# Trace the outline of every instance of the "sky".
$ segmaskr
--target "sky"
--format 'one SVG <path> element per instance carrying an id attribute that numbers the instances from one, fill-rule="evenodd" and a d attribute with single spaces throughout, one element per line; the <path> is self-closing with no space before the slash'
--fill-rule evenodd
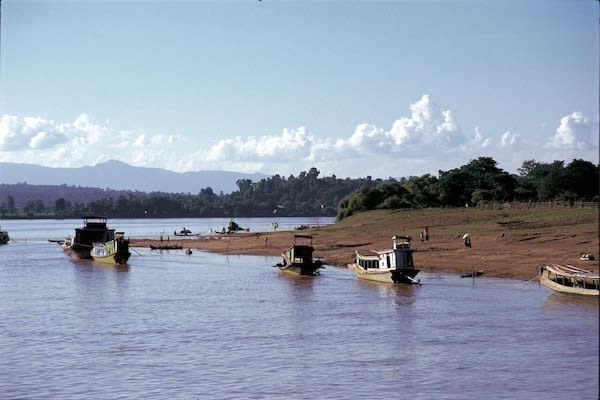
<path id="1" fill-rule="evenodd" d="M 195 1 L 5 0 L 1 2 L 0 53 L 0 162 L 16 162 L 58 167 L 79 167 L 116 159 L 135 166 L 157 167 L 175 171 L 224 170 L 286 176 L 316 167 L 323 176 L 396 178 L 432 174 L 459 167 L 478 157 L 493 157 L 501 168 L 513 174 L 527 160 L 545 161 L 583 159 L 598 164 L 600 2 L 593 0 L 522 0 L 490 1 L 460 0 L 333 1 L 249 0 Z"/>

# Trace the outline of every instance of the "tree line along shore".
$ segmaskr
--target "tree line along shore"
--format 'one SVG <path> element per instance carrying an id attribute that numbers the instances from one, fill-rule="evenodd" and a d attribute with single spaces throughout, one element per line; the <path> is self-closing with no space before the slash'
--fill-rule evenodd
<path id="1" fill-rule="evenodd" d="M 305 230 L 300 233 L 313 235 L 314 255 L 328 265 L 344 266 L 353 261 L 356 250 L 366 253 L 372 250 L 383 250 L 392 247 L 391 237 L 395 235 L 407 235 L 412 237 L 412 246 L 416 251 L 414 256 L 416 266 L 423 272 L 445 272 L 462 274 L 482 270 L 486 276 L 529 280 L 538 276 L 540 265 L 554 263 L 578 265 L 583 268 L 598 271 L 599 227 L 599 207 L 578 207 L 558 206 L 518 207 L 506 205 L 498 208 L 446 208 L 375 210 L 352 215 L 334 224 Z M 184 247 L 231 255 L 260 255 L 277 257 L 292 244 L 294 231 L 214 235 L 180 239 L 171 239 L 171 243 L 179 243 Z M 146 247 L 160 244 L 160 238 L 130 239 L 133 247 Z M 466 247 L 462 239 L 465 233 L 471 233 L 471 247 Z M 579 259 L 581 254 L 595 254 L 595 260 L 583 261 Z M 428 240 L 421 240 L 420 234 L 427 227 Z"/>
<path id="2" fill-rule="evenodd" d="M 0 184 L 0 217 L 5 218 L 78 218 L 84 215 L 100 215 L 112 218 L 190 218 L 217 217 L 221 218 L 286 216 L 291 217 L 336 216 L 338 220 L 372 209 L 411 209 L 441 207 L 484 206 L 495 203 L 564 201 L 573 205 L 579 202 L 599 201 L 600 166 L 584 160 L 573 160 L 567 164 L 563 161 L 545 163 L 529 160 L 524 162 L 517 175 L 503 171 L 492 157 L 480 157 L 462 166 L 446 171 L 439 170 L 437 176 L 429 174 L 401 178 L 375 179 L 371 177 L 341 179 L 334 175 L 322 177 L 319 170 L 314 167 L 295 176 L 284 177 L 277 175 L 255 182 L 242 178 L 236 182 L 238 190 L 228 194 L 216 193 L 209 186 L 198 193 L 149 193 L 80 187 L 17 184 L 13 185 Z"/>

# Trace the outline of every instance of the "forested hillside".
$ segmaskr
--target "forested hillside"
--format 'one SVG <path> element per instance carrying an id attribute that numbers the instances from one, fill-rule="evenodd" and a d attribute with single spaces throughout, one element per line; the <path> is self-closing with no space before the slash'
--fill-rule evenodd
<path id="1" fill-rule="evenodd" d="M 349 178 L 341 179 L 334 176 L 320 177 L 320 171 L 314 168 L 286 178 L 277 175 L 254 182 L 249 179 L 240 179 L 236 182 L 238 190 L 228 194 L 216 193 L 208 186 L 196 194 L 151 193 L 75 187 L 70 186 L 0 185 L 0 215 L 4 218 L 35 217 L 78 218 L 84 215 L 100 215 L 110 217 L 254 217 L 279 216 L 337 216 L 338 220 L 359 212 L 374 209 L 478 206 L 490 203 L 513 201 L 525 201 L 530 202 L 556 200 L 571 202 L 580 201 L 598 201 L 599 167 L 585 160 L 574 160 L 567 165 L 562 161 L 543 163 L 530 160 L 524 162 L 517 175 L 512 175 L 499 168 L 493 158 L 481 157 L 457 168 L 438 172 L 438 176 L 427 175 L 396 179 Z"/>

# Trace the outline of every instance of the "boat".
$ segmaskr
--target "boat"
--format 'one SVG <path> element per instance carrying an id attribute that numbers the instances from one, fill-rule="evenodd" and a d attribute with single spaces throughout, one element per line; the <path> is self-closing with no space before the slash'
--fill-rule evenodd
<path id="1" fill-rule="evenodd" d="M 95 262 L 112 265 L 117 264 L 121 265 L 126 264 L 131 254 L 129 251 L 129 240 L 124 238 L 124 232 L 116 232 L 113 240 L 106 242 L 95 242 L 91 251 L 91 256 Z"/>
<path id="2" fill-rule="evenodd" d="M 413 264 L 413 250 L 410 246 L 410 242 L 411 238 L 407 236 L 392 236 L 393 248 L 388 250 L 378 251 L 373 251 L 374 255 L 364 255 L 355 250 L 356 258 L 354 263 L 348 264 L 349 268 L 354 271 L 358 279 L 397 284 L 399 283 L 416 284 L 420 284 L 420 280 L 414 279 L 419 271 Z"/>
<path id="3" fill-rule="evenodd" d="M 174 235 L 177 236 L 190 236 L 192 235 L 192 231 L 184 227 L 183 228 L 183 229 L 179 231 L 179 233 L 176 231 L 174 231 Z"/>
<path id="4" fill-rule="evenodd" d="M 295 234 L 292 246 L 282 253 L 282 262 L 275 265 L 280 271 L 297 275 L 315 276 L 320 274 L 320 269 L 324 268 L 321 261 L 313 259 L 313 253 L 314 249 L 312 245 L 313 235 L 301 235 Z M 297 244 L 297 240 L 304 242 L 308 239 L 309 243 Z"/>
<path id="5" fill-rule="evenodd" d="M 5 230 L 1 230 L 0 228 L 0 244 L 6 244 L 9 242 L 10 238 L 7 231 Z"/>
<path id="6" fill-rule="evenodd" d="M 238 225 L 233 219 L 231 219 L 228 225 L 227 232 L 228 234 L 235 233 L 238 231 L 249 231 L 249 228 L 243 228 Z"/>
<path id="7" fill-rule="evenodd" d="M 60 245 L 63 250 L 63 251 L 68 252 L 66 251 L 71 251 L 72 244 L 72 240 L 71 237 L 66 237 L 65 239 L 60 242 Z"/>
<path id="8" fill-rule="evenodd" d="M 71 250 L 76 254 L 78 258 L 85 259 L 92 259 L 91 252 L 95 243 L 105 243 L 115 239 L 115 229 L 111 229 L 107 228 L 107 218 L 95 216 L 83 216 L 84 227 L 75 229 L 75 236 L 72 242 Z"/>
<path id="9" fill-rule="evenodd" d="M 540 266 L 540 275 L 539 279 L 542 284 L 557 293 L 562 294 L 587 297 L 590 298 L 598 298 L 600 293 L 600 273 L 594 272 L 570 265 L 549 264 Z"/>
<path id="10" fill-rule="evenodd" d="M 172 245 L 158 245 L 160 246 L 151 245 L 149 246 L 151 250 L 178 250 L 183 249 L 183 246 L 181 245 L 176 244 Z"/>
<path id="11" fill-rule="evenodd" d="M 474 271 L 470 273 L 461 274 L 461 278 L 475 277 L 479 277 L 484 274 L 484 270 L 477 270 L 479 271 Z"/>

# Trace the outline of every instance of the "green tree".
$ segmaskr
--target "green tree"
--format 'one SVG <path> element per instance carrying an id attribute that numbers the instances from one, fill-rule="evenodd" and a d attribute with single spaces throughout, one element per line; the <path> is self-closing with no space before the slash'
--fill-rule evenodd
<path id="1" fill-rule="evenodd" d="M 564 177 L 564 190 L 573 194 L 575 198 L 586 200 L 590 200 L 599 193 L 599 173 L 598 166 L 596 166 L 591 162 L 580 159 L 575 159 L 564 168 L 563 179 Z"/>

